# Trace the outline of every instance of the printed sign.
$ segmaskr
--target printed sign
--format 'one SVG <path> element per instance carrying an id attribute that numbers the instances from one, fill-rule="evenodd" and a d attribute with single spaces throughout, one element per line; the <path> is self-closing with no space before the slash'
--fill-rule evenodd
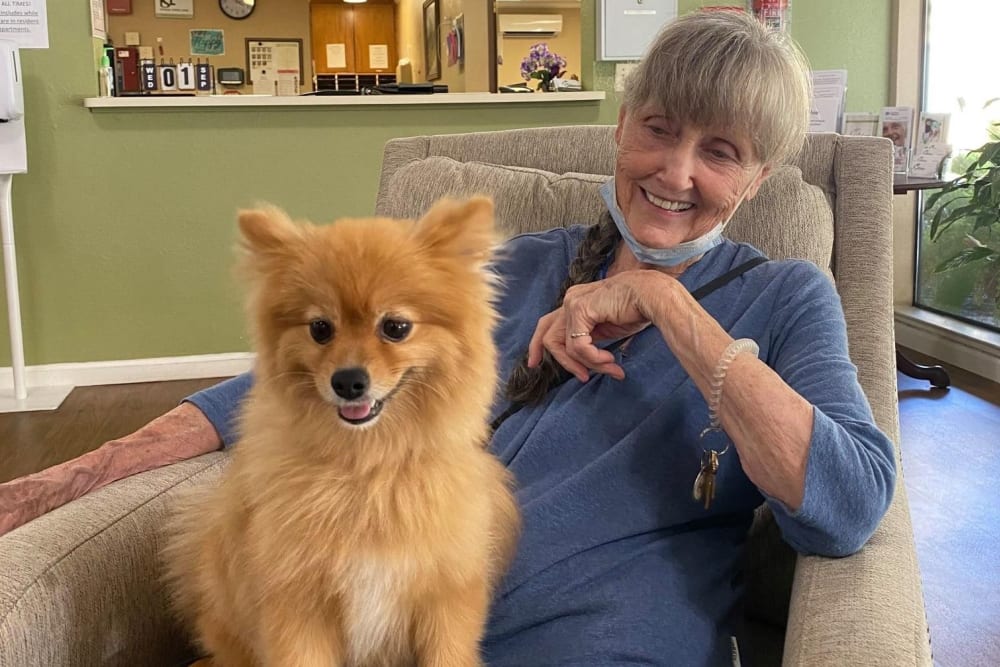
<path id="1" fill-rule="evenodd" d="M 19 48 L 49 48 L 48 38 L 46 4 L 44 0 L 0 0 L 0 39 L 11 40 L 15 42 Z"/>

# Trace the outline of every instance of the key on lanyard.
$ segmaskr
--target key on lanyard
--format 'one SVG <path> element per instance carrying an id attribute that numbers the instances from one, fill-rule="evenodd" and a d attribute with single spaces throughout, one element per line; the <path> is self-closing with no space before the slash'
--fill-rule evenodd
<path id="1" fill-rule="evenodd" d="M 694 483 L 693 492 L 693 496 L 695 500 L 704 502 L 704 508 L 708 510 L 715 495 L 715 487 L 716 475 L 719 465 L 718 454 L 714 449 L 703 452 L 701 467 Z"/>

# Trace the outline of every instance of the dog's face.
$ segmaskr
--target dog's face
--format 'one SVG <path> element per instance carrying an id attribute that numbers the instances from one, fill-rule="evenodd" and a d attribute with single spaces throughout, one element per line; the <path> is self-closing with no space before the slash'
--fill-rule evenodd
<path id="1" fill-rule="evenodd" d="M 277 208 L 241 212 L 239 222 L 246 254 L 243 264 L 252 286 L 249 307 L 254 326 L 257 353 L 256 382 L 267 391 L 275 390 L 312 418 L 328 419 L 348 429 L 366 429 L 385 419 L 408 420 L 435 405 L 454 400 L 463 389 L 463 377 L 469 365 L 496 366 L 491 337 L 495 318 L 490 281 L 484 268 L 494 244 L 492 202 L 481 197 L 462 203 L 447 200 L 436 205 L 419 222 L 382 219 L 345 219 L 323 227 L 292 222 Z"/>

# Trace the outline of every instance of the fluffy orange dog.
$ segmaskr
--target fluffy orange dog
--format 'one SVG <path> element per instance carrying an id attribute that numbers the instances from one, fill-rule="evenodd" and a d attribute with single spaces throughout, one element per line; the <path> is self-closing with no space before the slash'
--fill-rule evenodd
<path id="1" fill-rule="evenodd" d="M 492 202 L 480 197 L 466 202 L 442 201 L 418 222 L 381 219 L 344 220 L 322 227 L 293 223 L 276 209 L 242 212 L 238 220 L 247 253 L 243 263 L 251 286 L 249 305 L 257 353 L 255 384 L 242 413 L 241 438 L 220 487 L 200 494 L 177 516 L 165 554 L 168 578 L 179 608 L 216 666 L 382 666 L 402 664 L 467 667 L 480 664 L 479 647 L 493 587 L 512 555 L 519 521 L 506 470 L 487 450 L 488 416 L 496 380 L 493 290 L 484 266 L 494 243 Z"/>

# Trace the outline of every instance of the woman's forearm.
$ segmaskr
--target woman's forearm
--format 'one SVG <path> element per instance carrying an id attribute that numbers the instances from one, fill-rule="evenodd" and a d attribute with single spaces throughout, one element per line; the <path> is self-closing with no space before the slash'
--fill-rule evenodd
<path id="1" fill-rule="evenodd" d="M 719 409 L 720 423 L 738 451 L 746 474 L 764 493 L 779 500 L 794 512 L 801 504 L 804 496 L 806 467 L 813 424 L 813 407 L 764 363 L 745 352 L 735 357 L 726 372 Z M 675 279 L 663 276 L 664 288 L 658 290 L 649 314 L 670 348 L 708 402 L 711 391 L 713 375 L 727 347 L 734 340 Z M 707 427 L 709 420 L 707 412 L 704 418 Z"/>
<path id="2" fill-rule="evenodd" d="M 217 450 L 222 445 L 218 433 L 202 412 L 191 403 L 184 403 L 129 435 L 106 443 L 97 449 L 44 470 L 0 485 L 0 535 L 99 488 L 129 476 Z"/>

